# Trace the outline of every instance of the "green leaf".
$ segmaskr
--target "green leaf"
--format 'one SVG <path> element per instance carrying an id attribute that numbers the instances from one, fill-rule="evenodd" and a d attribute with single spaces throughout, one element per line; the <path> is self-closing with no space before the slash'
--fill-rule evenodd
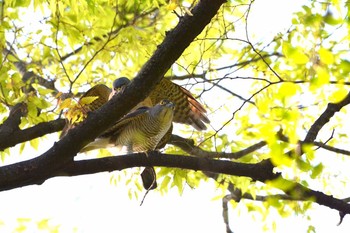
<path id="1" fill-rule="evenodd" d="M 277 188 L 285 192 L 292 190 L 295 186 L 294 182 L 290 181 L 287 180 L 281 177 L 278 178 L 270 181 L 268 181 L 265 183 L 275 188 Z"/>
<path id="2" fill-rule="evenodd" d="M 284 55 L 294 63 L 296 64 L 303 65 L 309 62 L 309 58 L 305 53 L 303 47 L 293 46 L 288 42 L 283 42 L 282 45 L 282 50 Z"/>
<path id="3" fill-rule="evenodd" d="M 38 150 L 39 146 L 39 139 L 32 139 L 34 140 L 30 140 L 30 145 L 36 150 Z"/>
<path id="4" fill-rule="evenodd" d="M 170 181 L 171 181 L 171 177 L 169 176 L 165 176 L 160 186 L 160 189 L 167 189 Z"/>
<path id="5" fill-rule="evenodd" d="M 173 177 L 173 184 L 177 187 L 179 194 L 182 194 L 183 190 L 183 180 L 182 176 L 178 175 L 177 172 L 176 172 Z"/>
<path id="6" fill-rule="evenodd" d="M 312 169 L 312 172 L 310 177 L 313 179 L 316 179 L 322 172 L 324 167 L 322 163 L 319 163 L 317 166 Z"/>
<path id="7" fill-rule="evenodd" d="M 284 153 L 285 146 L 284 145 L 284 144 L 279 143 L 275 143 L 270 145 L 269 146 L 271 150 L 271 160 L 274 165 L 279 166 L 283 165 L 284 166 L 291 167 L 292 163 L 293 163 L 293 159 L 292 159 Z"/>

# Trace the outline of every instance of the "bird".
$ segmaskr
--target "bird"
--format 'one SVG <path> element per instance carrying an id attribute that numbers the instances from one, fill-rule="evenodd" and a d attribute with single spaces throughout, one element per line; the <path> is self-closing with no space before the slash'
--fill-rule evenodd
<path id="1" fill-rule="evenodd" d="M 106 148 L 110 146 L 126 146 L 128 153 L 137 152 L 146 152 L 154 151 L 159 143 L 172 126 L 172 122 L 174 114 L 175 105 L 171 101 L 164 99 L 154 106 L 150 107 L 143 106 L 132 112 L 126 115 L 118 121 L 110 128 L 99 136 L 92 142 L 85 146 L 80 152 L 85 152 L 96 149 L 102 148 Z M 143 185 L 146 190 L 157 188 L 156 179 L 156 174 L 153 167 L 146 167 L 141 175 L 143 181 Z"/>
<path id="2" fill-rule="evenodd" d="M 87 117 L 88 113 L 96 110 L 99 108 L 109 100 L 109 97 L 112 91 L 109 87 L 104 84 L 97 84 L 88 90 L 87 92 L 82 95 L 78 102 L 79 110 L 80 114 L 82 114 L 83 121 L 86 117 Z M 77 125 L 79 124 L 79 122 L 75 122 L 73 123 L 70 121 L 66 119 L 66 123 L 60 135 L 60 138 L 62 138 L 67 134 L 69 130 L 73 128 Z M 90 103 L 88 104 L 82 104 L 83 100 L 86 97 L 98 97 Z M 76 109 L 71 109 L 68 111 L 73 111 Z"/>
<path id="3" fill-rule="evenodd" d="M 156 86 L 146 98 L 135 106 L 134 109 L 136 109 L 142 106 L 153 106 L 161 100 L 163 99 L 167 99 L 173 102 L 176 106 L 173 121 L 179 123 L 190 125 L 199 131 L 207 129 L 205 123 L 210 123 L 210 121 L 206 115 L 206 111 L 204 107 L 198 102 L 188 90 L 174 83 L 168 79 L 163 78 Z M 113 89 L 109 97 L 110 98 L 115 94 L 120 92 L 124 90 L 127 85 L 131 82 L 127 77 L 120 77 L 113 82 Z"/>
<path id="4" fill-rule="evenodd" d="M 193 96 L 188 90 L 174 83 L 168 79 L 163 78 L 145 99 L 139 103 L 124 117 L 122 122 L 129 122 L 128 118 L 132 118 L 132 116 L 137 115 L 154 107 L 159 102 L 165 99 L 172 102 L 177 107 L 173 111 L 173 116 L 172 121 L 189 125 L 198 130 L 205 130 L 206 126 L 205 123 L 211 123 L 206 115 L 206 110 Z M 122 77 L 114 80 L 112 90 L 103 84 L 99 84 L 91 88 L 82 98 L 88 96 L 96 96 L 99 97 L 90 104 L 93 106 L 87 106 L 84 110 L 87 115 L 90 111 L 94 111 L 111 99 L 117 93 L 122 92 L 131 81 L 127 77 Z M 79 152 L 87 152 L 88 150 L 102 148 L 109 146 L 113 144 L 108 143 L 107 136 L 118 133 L 119 126 L 123 125 L 120 120 L 113 126 L 102 134 L 93 142 L 89 144 Z M 155 172 L 153 168 L 148 168 L 146 167 L 141 175 L 145 189 L 151 186 L 154 188 L 154 179 L 149 177 L 155 177 Z M 162 137 L 154 149 L 158 150 L 164 147 L 170 139 L 172 133 L 173 125 L 172 123 L 167 131 Z M 132 148 L 126 143 L 129 139 L 122 142 L 118 142 L 119 144 L 127 147 L 129 146 L 128 151 L 142 151 L 137 148 Z M 63 137 L 67 133 L 69 129 L 74 128 L 75 124 L 71 125 L 69 121 L 62 133 Z M 132 146 L 135 147 L 136 144 Z"/>
<path id="5" fill-rule="evenodd" d="M 112 144 L 116 146 L 126 146 L 128 152 L 141 152 L 156 148 L 158 143 L 167 132 L 170 129 L 173 117 L 175 105 L 168 100 L 163 100 L 153 107 L 141 107 L 136 110 L 131 112 L 123 117 L 118 121 L 114 125 L 98 136 L 97 140 L 89 144 L 81 150 L 82 152 L 92 150 L 98 148 L 105 148 Z"/>
<path id="6" fill-rule="evenodd" d="M 163 99 L 167 99 L 173 102 L 176 106 L 174 113 L 173 121 L 179 123 L 190 125 L 199 131 L 207 129 L 205 123 L 210 123 L 210 121 L 206 115 L 206 110 L 193 96 L 188 90 L 174 83 L 168 79 L 163 78 L 145 99 L 137 104 L 130 112 L 134 111 L 141 107 L 152 107 Z M 85 115 L 92 111 L 96 110 L 112 98 L 116 94 L 123 91 L 131 81 L 126 77 L 121 77 L 113 81 L 112 90 L 103 84 L 98 84 L 94 86 L 84 94 L 81 98 L 92 96 L 99 97 L 90 104 L 85 106 L 83 109 Z M 70 122 L 68 120 L 62 132 L 60 138 L 66 135 L 68 131 L 77 125 Z M 165 145 L 168 140 L 165 139 L 170 139 L 171 134 L 167 134 L 160 144 L 158 148 L 162 148 L 161 145 Z"/>

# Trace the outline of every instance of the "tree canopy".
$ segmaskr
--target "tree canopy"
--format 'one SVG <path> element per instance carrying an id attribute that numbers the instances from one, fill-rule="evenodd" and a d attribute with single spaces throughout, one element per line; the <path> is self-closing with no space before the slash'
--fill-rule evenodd
<path id="1" fill-rule="evenodd" d="M 129 167 L 156 166 L 158 191 L 166 194 L 169 189 L 176 188 L 181 192 L 186 185 L 195 188 L 210 180 L 216 180 L 213 189 L 222 189 L 223 218 L 230 233 L 228 203 L 235 209 L 241 203 L 250 210 L 267 217 L 273 208 L 282 216 L 297 214 L 308 216 L 308 211 L 316 205 L 326 206 L 339 212 L 339 222 L 350 212 L 347 185 L 350 175 L 343 165 L 349 164 L 347 108 L 350 102 L 349 81 L 350 68 L 349 51 L 349 2 L 333 0 L 321 1 L 306 1 L 290 20 L 290 26 L 270 36 L 259 37 L 250 23 L 251 14 L 257 1 L 249 0 L 225 1 L 221 0 L 179 1 L 149 0 L 135 1 L 79 0 L 75 1 L 8 0 L 0 2 L 0 115 L 0 147 L 2 163 L 0 170 L 0 191 L 36 184 L 40 185 L 49 178 L 60 176 L 74 176 L 109 171 L 123 171 L 111 173 L 111 181 L 116 185 L 128 185 L 130 198 L 139 197 L 143 190 L 138 177 L 127 175 Z M 169 79 L 187 89 L 205 106 L 210 123 L 206 131 L 197 131 L 188 126 L 175 124 L 173 134 L 164 151 L 150 153 L 147 159 L 144 153 L 115 156 L 114 151 L 103 149 L 85 156 L 83 160 L 75 159 L 81 148 L 93 140 L 147 96 L 162 78 Z M 101 83 L 111 86 L 114 79 L 122 76 L 130 77 L 134 81 L 121 94 L 114 97 L 60 140 L 59 135 L 67 119 L 79 121 L 79 113 L 67 114 L 68 109 L 80 109 L 78 100 L 90 87 Z M 36 154 L 44 143 L 53 145 L 45 152 Z M 8 163 L 17 153 L 25 155 L 13 164 Z M 308 232 L 316 232 L 315 226 L 309 226 Z"/>

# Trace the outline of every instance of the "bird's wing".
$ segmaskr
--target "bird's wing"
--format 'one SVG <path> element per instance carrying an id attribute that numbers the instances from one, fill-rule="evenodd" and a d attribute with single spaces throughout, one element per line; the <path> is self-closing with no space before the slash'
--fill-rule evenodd
<path id="1" fill-rule="evenodd" d="M 173 121 L 176 122 L 191 125 L 198 130 L 205 130 L 207 126 L 203 123 L 210 123 L 210 121 L 206 115 L 206 111 L 204 107 L 198 102 L 188 90 L 174 83 L 167 79 L 162 79 L 161 81 L 150 94 L 150 97 L 154 105 L 163 99 L 167 99 L 175 104 L 175 109 Z"/>
<path id="2" fill-rule="evenodd" d="M 126 115 L 118 121 L 111 127 L 104 132 L 98 137 L 101 138 L 118 137 L 119 133 L 123 131 L 126 126 L 131 122 L 137 119 L 138 118 L 150 108 L 147 107 L 141 107 Z"/>
<path id="3" fill-rule="evenodd" d="M 159 142 L 156 147 L 156 149 L 159 149 L 157 150 L 164 148 L 170 139 L 172 134 L 173 129 L 173 125 L 172 123 L 168 131 L 167 132 L 162 138 Z"/>
<path id="4" fill-rule="evenodd" d="M 107 101 L 108 103 L 109 96 L 112 90 L 105 85 L 103 84 L 97 84 L 91 88 L 79 99 L 79 103 L 83 102 L 85 97 L 98 97 L 90 103 L 86 104 L 81 104 L 80 106 L 80 110 L 84 116 L 85 118 L 88 113 L 96 110 L 106 103 Z M 66 135 L 69 130 L 73 128 L 78 124 L 76 123 L 72 123 L 68 121 L 67 121 L 65 126 L 62 131 L 60 138 L 61 138 Z"/>
<path id="5" fill-rule="evenodd" d="M 111 89 L 106 86 L 107 85 L 101 84 L 97 84 L 88 90 L 80 99 L 80 100 L 84 98 L 85 97 L 99 97 L 93 101 L 85 106 L 89 109 L 85 109 L 89 112 L 97 110 L 99 108 L 107 102 L 108 102 L 110 93 L 111 93 Z"/>

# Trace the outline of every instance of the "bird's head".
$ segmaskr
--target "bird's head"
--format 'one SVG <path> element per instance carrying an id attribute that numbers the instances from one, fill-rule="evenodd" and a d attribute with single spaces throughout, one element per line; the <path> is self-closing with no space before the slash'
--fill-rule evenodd
<path id="1" fill-rule="evenodd" d="M 112 91 L 110 94 L 109 99 L 111 99 L 114 95 L 119 93 L 123 91 L 127 85 L 131 82 L 127 77 L 121 77 L 119 78 L 115 80 L 114 80 L 113 84 Z"/>
<path id="2" fill-rule="evenodd" d="M 173 116 L 175 107 L 175 105 L 174 103 L 166 99 L 161 101 L 160 102 L 149 110 L 150 112 L 153 116 L 157 116 L 161 119 L 167 121 L 167 120 L 172 121 Z"/>

